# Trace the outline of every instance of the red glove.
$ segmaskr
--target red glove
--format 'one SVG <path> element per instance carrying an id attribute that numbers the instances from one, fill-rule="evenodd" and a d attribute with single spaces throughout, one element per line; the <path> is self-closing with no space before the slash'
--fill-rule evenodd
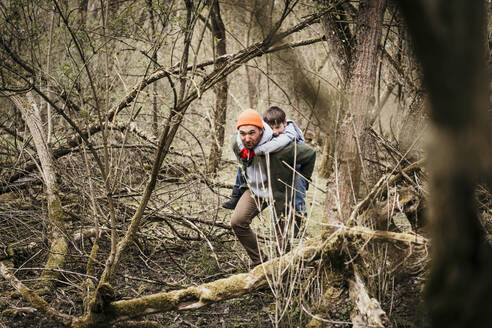
<path id="1" fill-rule="evenodd" d="M 253 158 L 255 154 L 254 151 L 255 150 L 248 150 L 247 148 L 243 148 L 240 152 L 240 157 L 244 160 L 248 160 Z"/>

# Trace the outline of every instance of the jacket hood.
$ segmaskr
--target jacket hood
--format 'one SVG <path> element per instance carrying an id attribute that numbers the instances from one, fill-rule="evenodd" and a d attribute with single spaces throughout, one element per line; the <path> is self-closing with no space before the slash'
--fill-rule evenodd
<path id="1" fill-rule="evenodd" d="M 298 126 L 297 126 L 295 122 L 291 120 L 287 120 L 287 125 L 292 125 L 296 133 L 297 144 L 298 143 L 303 143 L 305 140 L 302 132 Z"/>

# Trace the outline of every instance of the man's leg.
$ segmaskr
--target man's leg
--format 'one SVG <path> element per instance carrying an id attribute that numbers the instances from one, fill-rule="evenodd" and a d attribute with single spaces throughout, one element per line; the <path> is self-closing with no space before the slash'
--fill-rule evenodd
<path id="1" fill-rule="evenodd" d="M 253 265 L 258 265 L 261 261 L 261 254 L 258 246 L 257 237 L 250 227 L 252 220 L 262 209 L 257 206 L 260 206 L 251 195 L 250 190 L 246 190 L 242 195 L 235 209 L 231 219 L 231 226 L 235 234 L 245 249 L 252 261 Z"/>
<path id="2" fill-rule="evenodd" d="M 234 185 L 231 197 L 228 201 L 222 204 L 222 207 L 227 209 L 231 209 L 231 210 L 235 208 L 242 194 L 240 187 L 244 182 L 244 180 L 241 173 L 241 169 L 239 168 L 238 168 L 235 185 Z"/>

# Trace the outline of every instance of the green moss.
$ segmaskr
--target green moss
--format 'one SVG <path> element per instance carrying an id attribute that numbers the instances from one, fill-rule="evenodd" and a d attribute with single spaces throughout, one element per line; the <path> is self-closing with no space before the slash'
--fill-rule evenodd
<path id="1" fill-rule="evenodd" d="M 68 244 L 64 238 L 59 238 L 55 240 L 52 243 L 50 250 L 50 256 L 47 263 L 46 264 L 45 268 L 50 269 L 58 269 L 62 267 L 64 263 L 66 253 L 67 253 L 68 248 Z"/>
<path id="2" fill-rule="evenodd" d="M 10 318 L 14 318 L 20 315 L 19 311 L 14 309 L 7 309 L 3 311 L 2 311 L 0 315 L 0 317 Z"/>
<path id="3" fill-rule="evenodd" d="M 207 246 L 208 245 L 203 245 L 200 250 L 201 257 L 200 258 L 200 267 L 203 271 L 203 275 L 210 275 L 215 273 L 218 272 L 218 267 L 217 262 L 215 258 L 211 253 Z"/>
<path id="4" fill-rule="evenodd" d="M 64 267 L 65 261 L 65 256 L 68 251 L 68 243 L 64 236 L 65 226 L 65 217 L 59 197 L 56 195 L 48 195 L 48 213 L 52 231 L 52 243 L 50 249 L 50 253 L 45 267 L 47 270 L 42 273 L 41 277 L 43 280 L 39 283 L 44 286 L 54 284 L 49 280 L 57 279 L 60 273 L 52 270 L 55 269 L 60 269 Z"/>
<path id="5" fill-rule="evenodd" d="M 91 250 L 91 251 L 86 267 L 86 274 L 89 275 L 94 275 L 94 263 L 96 262 L 97 254 L 97 253 L 99 249 L 99 245 L 96 243 L 95 242 Z"/>
<path id="6" fill-rule="evenodd" d="M 207 284 L 202 287 L 202 295 L 201 300 L 204 302 L 215 301 L 223 299 L 227 295 L 235 295 L 239 294 L 244 290 L 245 290 L 248 279 L 249 274 L 240 274 L 227 278 L 218 280 L 211 283 Z"/>
<path id="7" fill-rule="evenodd" d="M 64 237 L 60 236 L 60 237 L 54 240 L 51 245 L 50 252 L 47 263 L 46 263 L 45 267 L 47 270 L 42 272 L 41 279 L 55 279 L 59 276 L 59 272 L 52 270 L 55 269 L 59 269 L 63 268 L 65 261 L 65 256 L 68 250 L 68 244 Z"/>
<path id="8" fill-rule="evenodd" d="M 49 219 L 50 223 L 57 227 L 59 229 L 63 231 L 65 230 L 64 223 L 65 225 L 65 215 L 63 211 L 61 201 L 59 197 L 55 195 L 56 196 L 49 197 L 48 200 L 48 211 Z"/>
<path id="9" fill-rule="evenodd" d="M 6 192 L 8 193 L 0 194 L 0 200 L 5 201 L 17 200 L 15 199 L 17 198 L 16 195 L 12 192 Z"/>
<path id="10" fill-rule="evenodd" d="M 20 288 L 19 292 L 37 309 L 44 309 L 48 307 L 48 304 L 37 294 L 25 286 L 23 284 Z"/>
<path id="11" fill-rule="evenodd" d="M 15 255 L 15 251 L 13 247 L 12 246 L 8 246 L 6 250 L 7 259 L 8 258 L 13 258 Z"/>
<path id="12" fill-rule="evenodd" d="M 179 303 L 189 301 L 198 301 L 198 297 L 194 286 L 188 289 L 165 293 L 160 293 L 129 300 L 114 302 L 109 305 L 106 311 L 106 315 L 110 317 L 116 317 L 125 316 L 132 317 L 140 315 L 144 313 L 167 311 L 175 309 Z"/>
<path id="13" fill-rule="evenodd" d="M 84 291 L 83 304 L 84 311 L 85 311 L 89 308 L 89 304 L 91 296 L 92 296 L 95 289 L 94 283 L 93 283 L 91 279 L 87 279 L 82 283 L 81 287 L 82 287 Z"/>

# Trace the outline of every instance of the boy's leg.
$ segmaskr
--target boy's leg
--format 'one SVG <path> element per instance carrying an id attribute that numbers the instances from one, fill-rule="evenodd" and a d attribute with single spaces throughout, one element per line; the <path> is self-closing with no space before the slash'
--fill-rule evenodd
<path id="1" fill-rule="evenodd" d="M 237 171 L 235 185 L 239 187 L 245 183 L 244 178 L 243 180 L 243 175 L 241 173 L 241 169 L 239 166 Z"/>
<path id="2" fill-rule="evenodd" d="M 299 232 L 300 228 L 302 224 L 302 218 L 305 217 L 306 213 L 305 197 L 306 195 L 307 184 L 306 180 L 299 176 L 295 177 L 294 187 L 296 191 L 295 194 L 295 211 L 296 211 L 294 223 L 294 238 L 296 238 Z"/>
<path id="3" fill-rule="evenodd" d="M 228 201 L 222 204 L 222 207 L 227 209 L 231 209 L 231 210 L 235 208 L 238 202 L 241 197 L 242 193 L 240 186 L 244 184 L 244 180 L 241 173 L 241 170 L 238 166 L 238 170 L 237 172 L 235 185 L 234 185 L 231 197 Z"/>
<path id="4" fill-rule="evenodd" d="M 252 219 L 262 210 L 257 206 L 260 206 L 251 195 L 253 194 L 247 189 L 242 195 L 237 205 L 231 218 L 231 226 L 235 234 L 251 259 L 254 266 L 261 263 L 261 255 L 256 235 L 252 230 L 250 226 Z"/>

